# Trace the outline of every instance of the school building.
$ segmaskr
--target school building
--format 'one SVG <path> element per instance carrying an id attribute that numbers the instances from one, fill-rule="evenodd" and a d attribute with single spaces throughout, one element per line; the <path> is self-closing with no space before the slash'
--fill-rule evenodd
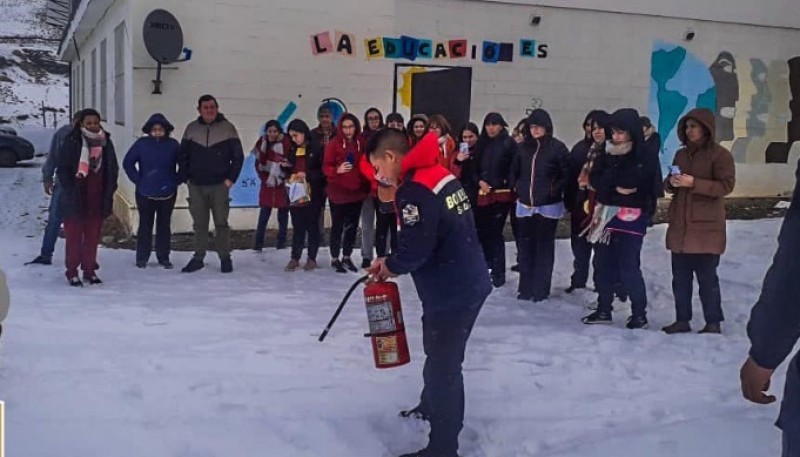
<path id="1" fill-rule="evenodd" d="M 445 113 L 456 125 L 470 119 L 480 124 L 487 111 L 499 111 L 513 125 L 536 107 L 546 108 L 554 117 L 556 136 L 571 145 L 582 136 L 581 122 L 588 110 L 633 107 L 651 118 L 664 139 L 661 162 L 667 166 L 680 145 L 675 130 L 678 119 L 693 107 L 710 107 L 716 114 L 718 140 L 732 151 L 737 161 L 737 196 L 772 196 L 789 193 L 794 185 L 794 169 L 800 155 L 800 21 L 795 0 L 669 0 L 503 0 L 337 0 L 51 0 L 52 9 L 65 10 L 59 58 L 71 64 L 71 105 L 73 110 L 91 106 L 102 112 L 121 159 L 151 113 L 162 112 L 177 126 L 176 136 L 196 115 L 196 99 L 205 92 L 217 96 L 221 111 L 237 126 L 247 152 L 256 141 L 260 127 L 269 119 L 301 117 L 314 127 L 316 111 L 323 100 L 360 115 L 372 105 L 387 113 Z M 157 65 L 145 47 L 145 34 L 175 26 L 145 19 L 155 9 L 165 9 L 177 19 L 191 60 L 163 65 L 159 95 L 154 93 Z M 258 184 L 250 158 L 234 191 L 230 225 L 236 230 L 255 227 Z M 134 229 L 137 223 L 133 185 L 122 176 L 115 212 Z M 174 221 L 176 231 L 192 230 L 184 193 L 180 195 Z"/>

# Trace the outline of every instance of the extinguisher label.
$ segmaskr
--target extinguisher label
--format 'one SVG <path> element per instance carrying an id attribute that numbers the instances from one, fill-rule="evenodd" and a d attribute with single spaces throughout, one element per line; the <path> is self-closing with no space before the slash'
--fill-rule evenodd
<path id="1" fill-rule="evenodd" d="M 398 344 L 397 336 L 393 335 L 392 336 L 380 337 L 376 337 L 376 346 L 380 365 L 397 363 L 399 359 Z"/>
<path id="2" fill-rule="evenodd" d="M 368 319 L 371 333 L 376 334 L 384 333 L 394 331 L 396 330 L 396 324 L 393 314 L 391 301 L 382 303 L 370 304 L 367 308 Z"/>

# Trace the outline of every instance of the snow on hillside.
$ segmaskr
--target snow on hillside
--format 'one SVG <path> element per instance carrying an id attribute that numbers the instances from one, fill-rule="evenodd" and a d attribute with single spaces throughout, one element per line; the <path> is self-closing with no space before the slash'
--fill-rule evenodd
<path id="1" fill-rule="evenodd" d="M 420 448 L 426 443 L 426 425 L 396 417 L 396 411 L 416 404 L 421 384 L 422 361 L 420 305 L 409 277 L 399 280 L 412 354 L 411 365 L 385 371 L 374 370 L 366 330 L 366 315 L 358 297 L 346 308 L 324 345 L 315 339 L 355 275 L 339 275 L 326 268 L 313 272 L 284 273 L 288 251 L 234 252 L 235 273 L 220 275 L 215 255 L 209 252 L 207 269 L 190 275 L 158 268 L 135 269 L 132 251 L 102 249 L 99 256 L 104 286 L 69 289 L 63 275 L 63 239 L 58 242 L 54 267 L 26 267 L 21 264 L 37 255 L 46 205 L 37 166 L 0 170 L 0 264 L 8 274 L 13 301 L 0 344 L 0 399 L 6 400 L 6 446 L 11 456 L 168 456 L 391 457 Z M 465 373 L 467 408 L 460 454 L 472 457 L 591 457 L 646 456 L 758 457 L 780 455 L 780 434 L 772 425 L 779 406 L 758 407 L 742 400 L 737 372 L 748 350 L 745 325 L 775 247 L 780 220 L 729 223 L 729 249 L 719 267 L 726 320 L 723 335 L 665 335 L 656 329 L 674 319 L 669 256 L 664 247 L 665 226 L 654 227 L 645 239 L 643 263 L 650 301 L 651 331 L 628 331 L 622 327 L 628 310 L 617 310 L 613 327 L 587 327 L 578 322 L 593 294 L 564 295 L 571 268 L 568 240 L 558 241 L 553 297 L 543 304 L 521 303 L 515 299 L 516 277 L 491 295 L 478 320 L 467 350 Z M 786 367 L 777 372 L 772 390 L 780 395 Z M 173 261 L 181 267 L 190 253 L 173 253 Z M 702 325 L 697 301 L 695 327 Z M 328 252 L 320 253 L 323 266 Z"/>
<path id="2" fill-rule="evenodd" d="M 15 126 L 42 125 L 41 112 L 42 102 L 48 110 L 47 121 L 50 126 L 53 119 L 53 110 L 57 114 L 59 122 L 63 123 L 68 116 L 66 112 L 69 98 L 68 83 L 68 68 L 65 64 L 54 61 L 57 44 L 53 39 L 58 38 L 58 30 L 43 23 L 46 1 L 42 0 L 0 0 L 0 123 L 9 124 Z"/>

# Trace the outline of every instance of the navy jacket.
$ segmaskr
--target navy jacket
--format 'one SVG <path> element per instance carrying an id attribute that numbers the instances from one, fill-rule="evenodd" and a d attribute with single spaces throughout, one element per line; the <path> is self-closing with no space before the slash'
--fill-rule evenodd
<path id="1" fill-rule="evenodd" d="M 483 134 L 477 146 L 478 152 L 477 163 L 478 179 L 485 181 L 494 189 L 511 189 L 509 181 L 511 166 L 512 162 L 517 150 L 516 143 L 510 136 L 506 130 L 502 130 L 500 134 L 494 138 L 490 138 Z"/>
<path id="2" fill-rule="evenodd" d="M 398 234 L 398 249 L 387 258 L 386 265 L 391 272 L 401 275 L 411 273 L 425 312 L 465 310 L 482 305 L 491 290 L 491 285 L 487 266 L 478 239 L 470 203 L 466 193 L 456 178 L 446 169 L 437 163 L 439 155 L 438 141 L 435 134 L 429 133 L 403 158 L 402 182 L 397 191 L 396 201 L 400 230 Z"/>
<path id="3" fill-rule="evenodd" d="M 774 369 L 780 365 L 791 352 L 800 337 L 800 288 L 797 284 L 797 279 L 800 275 L 800 201 L 800 185 L 798 180 L 795 186 L 792 202 L 784 219 L 778 239 L 778 247 L 771 266 L 765 276 L 760 297 L 752 310 L 747 330 L 751 344 L 750 355 L 759 366 L 769 369 Z M 800 163 L 796 172 L 796 179 L 800 180 Z"/>
<path id="4" fill-rule="evenodd" d="M 518 151 L 514 158 L 511 171 L 511 184 L 516 192 L 521 203 L 529 207 L 549 205 L 564 201 L 564 190 L 568 177 L 569 171 L 568 167 L 569 153 L 566 146 L 560 141 L 550 136 L 545 136 L 539 140 L 529 139 L 518 145 Z"/>
<path id="5" fill-rule="evenodd" d="M 123 168 L 128 177 L 136 186 L 136 193 L 146 198 L 155 197 L 160 198 L 172 196 L 176 193 L 179 182 L 177 168 L 180 145 L 175 139 L 167 137 L 158 138 L 149 136 L 140 138 L 133 144 L 123 160 Z M 142 129 L 149 133 L 153 125 L 158 124 L 162 125 L 168 132 L 172 130 L 171 125 L 163 116 L 157 114 L 152 116 Z"/>
<path id="6" fill-rule="evenodd" d="M 628 154 L 616 156 L 607 153 L 601 154 L 595 162 L 590 177 L 590 183 L 596 192 L 597 200 L 603 204 L 624 207 L 646 209 L 650 208 L 654 197 L 654 181 L 658 175 L 658 159 L 649 155 L 644 143 L 644 135 L 638 111 L 632 109 L 622 109 L 615 112 L 611 117 L 610 126 L 624 129 L 632 135 L 633 148 Z M 624 195 L 617 192 L 616 187 L 638 190 L 632 194 Z"/>

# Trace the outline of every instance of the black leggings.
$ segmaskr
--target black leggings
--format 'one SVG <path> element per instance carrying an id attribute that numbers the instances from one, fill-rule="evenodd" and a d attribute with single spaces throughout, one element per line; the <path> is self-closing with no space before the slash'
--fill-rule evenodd
<path id="1" fill-rule="evenodd" d="M 380 210 L 380 204 L 377 198 L 375 201 L 376 215 L 376 230 L 375 243 L 377 255 L 379 258 L 388 256 L 387 248 L 387 244 L 390 244 L 391 253 L 397 251 L 397 217 L 396 213 L 382 213 Z"/>
<path id="2" fill-rule="evenodd" d="M 331 260 L 339 259 L 340 251 L 342 251 L 344 257 L 350 257 L 354 249 L 360 219 L 362 202 L 339 204 L 331 202 L 330 206 L 332 221 L 330 246 Z"/>

